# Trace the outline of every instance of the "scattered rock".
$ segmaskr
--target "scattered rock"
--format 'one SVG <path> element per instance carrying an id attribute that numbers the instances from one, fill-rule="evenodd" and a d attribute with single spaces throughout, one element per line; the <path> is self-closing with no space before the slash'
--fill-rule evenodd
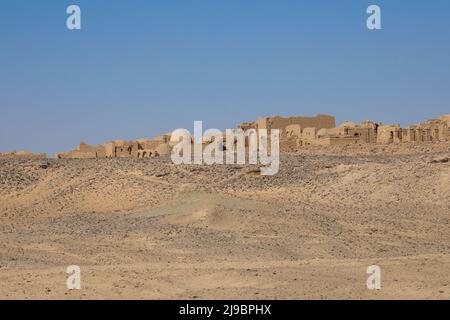
<path id="1" fill-rule="evenodd" d="M 438 157 L 440 158 L 435 158 L 431 160 L 431 163 L 445 163 L 449 162 L 449 158 L 447 157 Z"/>
<path id="2" fill-rule="evenodd" d="M 154 177 L 159 177 L 157 178 L 167 176 L 169 173 L 159 173 L 154 175 L 156 176 Z"/>
<path id="3" fill-rule="evenodd" d="M 259 168 L 257 169 L 251 169 L 246 172 L 247 175 L 260 175 L 261 173 L 261 169 Z"/>
<path id="4" fill-rule="evenodd" d="M 44 164 L 42 164 L 38 167 L 41 169 L 45 169 L 49 168 L 50 164 L 48 163 Z"/>

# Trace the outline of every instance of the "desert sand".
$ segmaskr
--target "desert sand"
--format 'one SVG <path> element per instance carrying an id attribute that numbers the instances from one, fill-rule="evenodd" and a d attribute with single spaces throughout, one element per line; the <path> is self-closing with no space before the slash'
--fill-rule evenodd
<path id="1" fill-rule="evenodd" d="M 145 159 L 0 159 L 0 299 L 450 299 L 450 162 L 432 160 L 450 157 L 450 143 L 422 143 L 424 144 L 320 147 L 312 146 L 281 155 L 280 172 L 274 176 L 260 176 L 255 166 L 203 165 L 173 165 L 168 157 Z M 382 290 L 368 290 L 366 268 L 373 263 L 382 268 Z M 77 264 L 81 269 L 81 290 L 67 290 L 65 268 Z"/>

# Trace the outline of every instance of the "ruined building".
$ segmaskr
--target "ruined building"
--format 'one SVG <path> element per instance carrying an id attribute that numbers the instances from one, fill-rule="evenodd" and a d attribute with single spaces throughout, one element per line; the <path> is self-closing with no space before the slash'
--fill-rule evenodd
<path id="1" fill-rule="evenodd" d="M 311 144 L 315 142 L 317 130 L 334 128 L 336 125 L 335 117 L 327 115 L 318 115 L 313 117 L 302 117 L 298 116 L 294 117 L 283 117 L 279 116 L 269 117 L 259 117 L 256 121 L 243 123 L 238 127 L 244 130 L 251 129 L 280 129 L 280 144 L 282 149 L 287 148 Z"/>
<path id="2" fill-rule="evenodd" d="M 355 124 L 350 121 L 343 122 L 339 127 L 331 128 L 323 128 L 316 131 L 314 128 L 306 128 L 302 130 L 294 130 L 288 131 L 288 135 L 295 136 L 297 146 L 312 144 L 325 145 L 343 145 L 365 143 L 376 143 L 380 144 L 403 143 L 439 142 L 450 141 L 450 115 L 446 115 L 417 125 L 413 125 L 406 128 L 401 128 L 400 125 L 385 125 L 371 121 L 366 121 L 359 124 Z"/>
<path id="3" fill-rule="evenodd" d="M 335 117 L 327 115 L 318 115 L 313 117 L 302 117 L 298 116 L 294 117 L 283 117 L 279 116 L 267 117 L 259 117 L 256 121 L 252 122 L 243 123 L 238 127 L 244 130 L 252 128 L 257 129 L 279 129 L 282 137 L 287 135 L 288 129 L 301 130 L 305 128 L 314 128 L 318 130 L 322 128 L 331 128 L 335 127 L 336 123 Z"/>
<path id="4" fill-rule="evenodd" d="M 312 117 L 283 117 L 279 116 L 269 117 L 261 117 L 254 121 L 241 124 L 237 127 L 244 130 L 255 129 L 280 129 L 280 149 L 285 150 L 310 145 L 331 145 L 413 143 L 436 142 L 450 142 L 450 115 L 446 115 L 418 124 L 403 128 L 399 125 L 387 125 L 371 121 L 367 121 L 357 124 L 347 121 L 336 127 L 335 117 L 327 115 L 319 115 Z M 66 152 L 57 153 L 55 157 L 59 159 L 68 158 L 88 159 L 103 158 L 146 158 L 169 155 L 174 144 L 170 143 L 171 132 L 151 139 L 140 139 L 131 141 L 117 140 L 94 146 L 82 143 L 74 150 Z M 36 155 L 25 152 L 12 152 L 7 154 L 0 154 L 0 158 L 46 158 L 45 154 Z M 245 140 L 246 147 L 249 142 Z"/>
<path id="5" fill-rule="evenodd" d="M 170 147 L 169 145 L 170 137 L 169 133 L 152 139 L 142 139 L 131 141 L 117 140 L 94 146 L 88 145 L 82 142 L 75 150 L 57 153 L 55 158 L 62 159 L 66 158 L 75 159 L 111 158 L 147 158 L 168 155 L 170 152 Z"/>
<path id="6" fill-rule="evenodd" d="M 287 150 L 294 147 L 299 147 L 307 145 L 337 145 L 364 144 L 378 143 L 379 144 L 402 143 L 408 142 L 413 143 L 429 142 L 450 141 L 450 115 L 447 115 L 405 128 L 401 128 L 400 125 L 386 125 L 370 121 L 365 121 L 359 124 L 347 121 L 336 127 L 335 124 L 335 118 L 327 115 L 319 115 L 315 117 L 294 117 L 284 118 L 279 116 L 266 118 L 259 118 L 254 122 L 243 123 L 238 127 L 244 130 L 251 129 L 280 129 L 280 142 L 281 150 Z"/>
<path id="7" fill-rule="evenodd" d="M 365 121 L 360 124 L 355 124 L 350 121 L 346 121 L 338 127 L 329 129 L 322 129 L 318 131 L 316 139 L 315 144 L 324 145 L 335 145 L 365 143 L 377 143 L 378 133 L 380 126 L 381 125 L 372 121 Z"/>

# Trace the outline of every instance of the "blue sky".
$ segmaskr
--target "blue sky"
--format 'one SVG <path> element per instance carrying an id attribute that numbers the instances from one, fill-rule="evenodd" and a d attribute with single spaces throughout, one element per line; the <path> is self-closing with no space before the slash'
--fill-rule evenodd
<path id="1" fill-rule="evenodd" d="M 43 1 L 3 0 L 0 7 L 0 151 L 21 150 L 49 153 L 71 149 L 80 141 L 95 144 L 114 139 L 130 139 L 149 137 L 181 127 L 192 130 L 193 120 L 203 120 L 205 128 L 228 128 L 261 115 L 312 115 L 323 113 L 335 115 L 338 121 L 371 119 L 388 123 L 410 124 L 450 112 L 450 0 L 392 0 L 388 1 L 332 0 L 303 1 L 299 0 L 163 0 L 92 0 L 80 1 L 50 0 Z M 82 31 L 66 30 L 66 7 L 71 4 L 80 5 L 82 12 Z M 382 31 L 369 31 L 366 27 L 366 8 L 372 3 L 382 8 Z"/>

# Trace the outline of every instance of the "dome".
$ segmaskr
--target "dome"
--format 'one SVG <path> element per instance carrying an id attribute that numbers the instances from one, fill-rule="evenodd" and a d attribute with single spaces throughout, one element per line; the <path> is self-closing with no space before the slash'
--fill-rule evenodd
<path id="1" fill-rule="evenodd" d="M 353 128 L 356 127 L 355 123 L 354 123 L 351 121 L 347 121 L 343 122 L 340 126 L 341 128 L 345 127 L 349 127 Z"/>
<path id="2" fill-rule="evenodd" d="M 318 130 L 317 135 L 318 139 L 320 137 L 323 137 L 327 135 L 327 129 L 325 128 L 321 128 L 323 129 Z"/>
<path id="3" fill-rule="evenodd" d="M 155 151 L 161 156 L 169 155 L 170 153 L 170 148 L 168 144 L 164 143 L 163 143 L 159 145 L 158 146 Z"/>

